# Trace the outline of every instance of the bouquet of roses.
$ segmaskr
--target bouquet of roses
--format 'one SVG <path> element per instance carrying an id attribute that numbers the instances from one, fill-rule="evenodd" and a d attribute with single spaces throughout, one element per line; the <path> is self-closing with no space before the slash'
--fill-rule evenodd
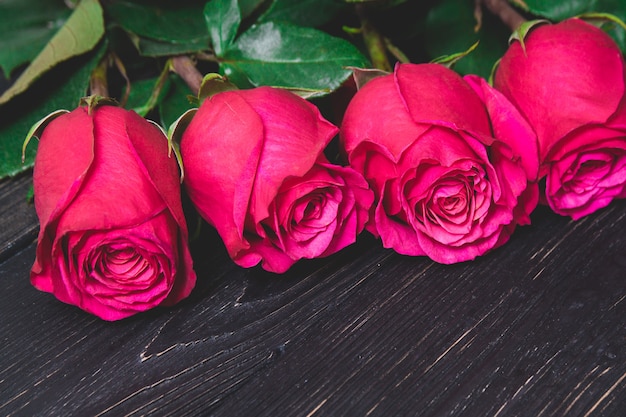
<path id="1" fill-rule="evenodd" d="M 198 214 L 219 234 L 231 259 L 238 265 L 282 273 L 301 260 L 329 256 L 356 242 L 365 231 L 380 239 L 381 245 L 404 255 L 423 256 L 444 264 L 473 260 L 507 243 L 518 226 L 531 224 L 531 212 L 542 202 L 557 213 L 579 219 L 626 195 L 626 70 L 621 48 L 609 34 L 592 23 L 608 22 L 614 26 L 626 26 L 613 15 L 597 13 L 562 19 L 558 24 L 546 20 L 526 21 L 505 1 L 484 1 L 484 6 L 513 28 L 510 46 L 498 58 L 491 77 L 452 69 L 452 65 L 473 55 L 473 49 L 428 62 L 413 63 L 375 27 L 364 3 L 355 8 L 361 20 L 362 50 L 346 39 L 276 19 L 279 1 L 251 25 L 243 23 L 260 13 L 246 10 L 235 0 L 211 0 L 202 7 L 208 34 L 190 60 L 190 41 L 168 38 L 172 45 L 161 45 L 144 33 L 134 40 L 138 48 L 163 48 L 168 51 L 165 69 L 155 78 L 144 106 L 124 106 L 109 99 L 107 68 L 115 66 L 131 85 L 122 58 L 112 51 L 99 59 L 90 75 L 91 93 L 74 111 L 56 111 L 38 122 L 27 136 L 40 139 L 33 162 L 34 202 L 41 225 L 31 279 L 35 287 L 107 320 L 117 320 L 157 306 L 171 306 L 189 295 L 195 284 L 187 221 L 180 196 L 187 194 Z M 188 108 L 164 118 L 164 97 L 180 91 L 182 80 L 193 93 Z M 8 102 L 28 86 L 28 68 L 0 99 Z M 103 19 L 99 1 L 82 0 L 75 10 Z M 131 34 L 120 3 L 111 3 L 108 16 Z M 131 97 L 120 83 L 121 102 Z M 205 65 L 216 66 L 220 74 L 203 71 Z M 161 114 L 159 124 L 142 117 Z M 545 16 L 532 8 L 523 12 Z M 476 17 L 484 12 L 479 1 Z"/>

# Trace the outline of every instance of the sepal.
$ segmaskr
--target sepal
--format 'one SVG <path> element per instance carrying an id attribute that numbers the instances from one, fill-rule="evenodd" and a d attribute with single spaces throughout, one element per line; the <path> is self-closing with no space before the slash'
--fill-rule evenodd
<path id="1" fill-rule="evenodd" d="M 188 110 L 184 113 L 175 121 L 169 127 L 166 135 L 170 152 L 173 151 L 178 162 L 181 172 L 181 176 L 180 181 L 183 182 L 184 178 L 184 168 L 179 145 L 183 134 L 186 129 L 198 110 L 196 107 Z"/>
<path id="2" fill-rule="evenodd" d="M 611 23 L 617 24 L 621 28 L 626 31 L 626 23 L 618 17 L 614 15 L 609 13 L 594 12 L 590 12 L 575 16 L 578 18 L 586 22 L 594 25 L 601 28 L 604 24 Z"/>
<path id="3" fill-rule="evenodd" d="M 198 93 L 198 97 L 199 103 L 202 103 L 205 99 L 210 97 L 221 92 L 227 91 L 238 90 L 237 86 L 230 82 L 227 77 L 221 75 L 216 73 L 209 73 L 204 76 Z"/>
<path id="4" fill-rule="evenodd" d="M 80 107 L 87 107 L 88 114 L 91 115 L 96 108 L 105 105 L 109 105 L 119 107 L 119 103 L 115 99 L 98 95 L 89 95 L 91 96 L 84 97 L 80 99 L 79 104 Z"/>
<path id="5" fill-rule="evenodd" d="M 479 40 L 473 44 L 465 51 L 449 55 L 442 56 L 434 59 L 431 63 L 441 64 L 448 68 L 452 69 L 453 66 L 461 59 L 468 55 L 476 49 L 479 44 Z"/>
<path id="6" fill-rule="evenodd" d="M 527 21 L 520 25 L 512 34 L 509 38 L 509 44 L 512 44 L 515 40 L 519 41 L 523 51 L 525 52 L 525 40 L 529 33 L 537 26 L 544 24 L 550 24 L 551 22 L 545 19 L 539 19 L 537 20 L 533 20 Z"/>
<path id="7" fill-rule="evenodd" d="M 291 87 L 286 87 L 276 86 L 276 88 L 288 91 L 301 97 L 305 99 L 310 99 L 324 96 L 333 92 L 329 89 L 314 89 Z"/>
<path id="8" fill-rule="evenodd" d="M 389 75 L 390 73 L 386 71 L 380 69 L 372 68 L 367 68 L 347 67 L 352 70 L 353 76 L 357 90 L 359 90 L 368 82 L 375 78 L 382 76 Z"/>
<path id="9" fill-rule="evenodd" d="M 49 114 L 37 122 L 30 128 L 24 141 L 22 147 L 22 163 L 24 163 L 26 150 L 27 147 L 33 137 L 39 137 L 49 122 L 62 115 L 71 112 L 67 110 L 61 109 L 62 110 L 57 110 Z"/>

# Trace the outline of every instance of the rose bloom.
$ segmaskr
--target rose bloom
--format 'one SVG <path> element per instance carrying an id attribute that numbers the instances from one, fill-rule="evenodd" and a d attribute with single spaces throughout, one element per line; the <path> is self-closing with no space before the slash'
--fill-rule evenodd
<path id="1" fill-rule="evenodd" d="M 496 72 L 494 86 L 516 105 L 535 131 L 537 136 L 540 162 L 540 177 L 545 177 L 545 198 L 555 212 L 577 219 L 609 204 L 613 199 L 626 197 L 626 122 L 625 73 L 624 60 L 618 47 L 608 35 L 594 26 L 574 18 L 555 24 L 545 24 L 534 28 L 524 40 L 524 47 L 518 42 L 514 42 L 503 57 Z"/>
<path id="2" fill-rule="evenodd" d="M 33 179 L 36 211 L 41 224 L 35 260 L 31 273 L 32 284 L 38 289 L 54 294 L 59 300 L 79 307 L 106 320 L 118 320 L 157 306 L 170 306 L 188 296 L 195 284 L 196 278 L 187 244 L 188 233 L 181 205 L 179 173 L 176 159 L 168 157 L 168 142 L 159 129 L 135 113 L 111 106 L 100 106 L 89 112 L 84 106 L 50 121 L 41 135 L 35 161 Z"/>
<path id="3" fill-rule="evenodd" d="M 240 266 L 250 267 L 262 262 L 263 269 L 280 274 L 300 259 L 324 257 L 352 244 L 364 227 L 374 196 L 362 176 L 350 168 L 330 164 L 322 152 L 339 129 L 323 118 L 315 106 L 290 92 L 268 87 L 254 89 L 219 93 L 205 100 L 184 133 L 181 142 L 181 150 L 185 172 L 185 186 L 192 201 L 203 218 L 216 228 L 233 260 Z"/>
<path id="4" fill-rule="evenodd" d="M 537 203 L 537 186 L 529 182 L 536 176 L 536 150 L 528 137 L 532 132 L 516 110 L 504 97 L 476 76 L 465 81 L 453 71 L 437 64 L 401 64 L 396 66 L 394 73 L 373 79 L 358 91 L 346 110 L 342 126 L 342 142 L 351 165 L 366 177 L 376 194 L 374 213 L 366 228 L 380 238 L 384 246 L 406 255 L 425 255 L 440 263 L 454 263 L 473 259 L 506 242 L 517 224 L 529 224 L 529 215 Z M 493 114 L 493 125 L 487 111 L 487 106 Z"/>

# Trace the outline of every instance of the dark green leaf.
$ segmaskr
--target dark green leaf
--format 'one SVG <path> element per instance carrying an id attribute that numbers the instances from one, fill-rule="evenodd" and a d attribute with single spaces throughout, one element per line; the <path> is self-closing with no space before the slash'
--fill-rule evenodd
<path id="1" fill-rule="evenodd" d="M 101 7 L 98 0 L 82 0 L 62 27 L 53 37 L 45 47 L 36 57 L 13 84 L 0 97 L 0 105 L 24 91 L 37 79 L 44 73 L 63 61 L 86 52 L 94 48 L 104 33 L 104 21 Z"/>
<path id="2" fill-rule="evenodd" d="M 549 1 L 541 0 L 525 0 L 525 3 L 531 13 L 553 20 L 561 20 L 589 11 L 590 7 L 593 7 L 593 3 L 598 3 L 602 1 L 576 0 L 553 0 Z"/>
<path id="3" fill-rule="evenodd" d="M 204 16 L 215 54 L 220 57 L 225 50 L 229 48 L 234 40 L 241 21 L 241 14 L 237 0 L 212 0 L 206 3 L 204 10 Z"/>
<path id="4" fill-rule="evenodd" d="M 510 30 L 496 18 L 487 12 L 484 13 L 482 25 L 477 33 L 475 29 L 477 23 L 474 17 L 474 3 L 466 0 L 443 0 L 429 11 L 423 30 L 424 47 L 432 59 L 443 56 L 457 54 L 470 48 L 475 42 L 479 42 L 476 49 L 456 63 L 454 69 L 463 74 L 473 73 L 484 77 L 488 77 L 494 64 L 503 54 L 507 50 Z"/>
<path id="5" fill-rule="evenodd" d="M 550 1 L 540 0 L 526 0 L 525 2 L 530 12 L 539 16 L 544 17 L 553 21 L 560 21 L 572 17 L 591 12 L 609 13 L 626 22 L 626 6 L 623 0 L 597 0 L 593 1 L 585 0 L 554 0 Z M 617 42 L 623 52 L 626 52 L 626 31 L 616 24 L 611 24 L 603 27 Z"/>
<path id="6" fill-rule="evenodd" d="M 158 86 L 159 77 L 151 78 L 132 82 L 130 93 L 128 100 L 125 106 L 128 109 L 132 109 L 140 115 L 144 117 L 161 102 L 168 92 L 170 83 L 170 79 L 166 78 L 163 86 L 157 93 L 155 98 L 155 90 Z"/>
<path id="7" fill-rule="evenodd" d="M 98 50 L 84 57 L 76 58 L 62 65 L 63 66 L 46 77 L 52 77 L 52 82 L 48 82 L 45 75 L 35 87 L 43 86 L 42 88 L 20 97 L 20 101 L 31 96 L 35 106 L 29 109 L 27 104 L 19 107 L 23 109 L 20 114 L 8 123 L 3 123 L 0 127 L 0 177 L 13 176 L 31 167 L 33 163 L 36 149 L 36 141 L 32 141 L 26 150 L 24 165 L 21 160 L 22 144 L 30 129 L 35 123 L 54 111 L 61 109 L 66 109 L 70 110 L 76 107 L 81 97 L 85 95 L 89 82 L 90 74 L 102 57 L 106 48 L 102 45 Z M 0 108 L 0 113 L 8 112 L 7 106 L 14 106 L 12 102 Z M 42 91 L 44 87 L 51 90 Z M 17 110 L 13 109 L 14 115 Z"/>
<path id="8" fill-rule="evenodd" d="M 188 110 L 192 108 L 197 107 L 197 103 L 191 104 L 189 96 L 191 93 L 188 87 L 181 78 L 174 74 L 171 74 L 170 79 L 170 85 L 167 94 L 161 102 L 159 109 L 161 119 L 161 123 L 166 129 Z"/>
<path id="9" fill-rule="evenodd" d="M 20 65 L 29 62 L 42 50 L 53 35 L 65 22 L 71 12 L 62 2 L 31 0 L 5 0 L 0 3 L 0 66 L 3 70 L 6 78 L 10 78 L 11 71 Z"/>
<path id="10" fill-rule="evenodd" d="M 252 27 L 238 38 L 231 49 L 226 51 L 220 66 L 222 72 L 241 88 L 262 85 L 333 91 L 352 73 L 349 67 L 365 67 L 369 65 L 365 57 L 350 43 L 317 30 L 279 22 L 267 22 Z"/>
<path id="11" fill-rule="evenodd" d="M 199 44 L 208 45 L 209 38 L 203 17 L 203 2 L 176 1 L 178 2 L 132 1 L 121 0 L 112 2 L 106 6 L 106 10 L 113 20 L 127 31 L 139 36 L 167 43 L 182 44 Z"/>
<path id="12" fill-rule="evenodd" d="M 209 47 L 208 36 L 206 40 L 191 41 L 184 43 L 177 43 L 161 41 L 131 35 L 131 37 L 140 54 L 147 57 L 159 57 L 192 53 L 208 49 Z"/>
<path id="13" fill-rule="evenodd" d="M 305 26 L 316 27 L 324 25 L 336 17 L 339 12 L 346 9 L 347 5 L 340 0 L 274 0 L 268 10 L 260 17 L 259 21 L 286 21 L 301 26 Z"/>

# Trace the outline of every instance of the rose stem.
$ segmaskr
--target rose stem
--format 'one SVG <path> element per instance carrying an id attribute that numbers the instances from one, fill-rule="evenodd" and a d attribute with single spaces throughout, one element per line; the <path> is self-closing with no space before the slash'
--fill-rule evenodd
<path id="1" fill-rule="evenodd" d="M 378 31 L 371 23 L 367 15 L 364 4 L 358 4 L 355 6 L 356 11 L 361 23 L 361 29 L 363 38 L 373 64 L 374 68 L 389 72 L 392 70 L 391 65 L 387 57 L 385 43 L 383 36 Z"/>
<path id="2" fill-rule="evenodd" d="M 527 20 L 523 16 L 516 11 L 506 0 L 477 0 L 477 7 L 482 2 L 492 13 L 499 17 L 502 22 L 510 28 L 513 33 Z"/>
<path id="3" fill-rule="evenodd" d="M 190 57 L 182 55 L 173 57 L 171 60 L 173 71 L 183 79 L 191 90 L 194 95 L 198 94 L 202 83 L 203 77 L 196 67 L 194 61 Z"/>
<path id="4" fill-rule="evenodd" d="M 107 71 L 109 64 L 109 57 L 107 56 L 102 59 L 92 72 L 90 78 L 90 85 L 89 87 L 91 96 L 92 95 L 104 97 L 109 97 L 108 87 L 107 76 Z"/>

